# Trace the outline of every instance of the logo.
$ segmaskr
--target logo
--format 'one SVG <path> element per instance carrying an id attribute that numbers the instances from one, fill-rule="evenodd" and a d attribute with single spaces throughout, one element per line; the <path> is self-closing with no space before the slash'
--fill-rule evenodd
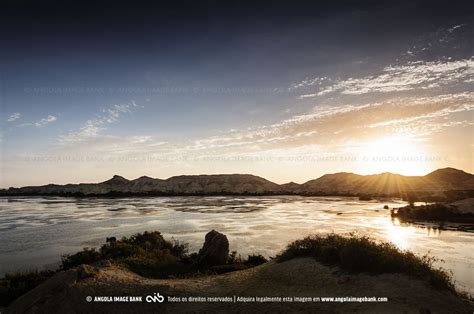
<path id="1" fill-rule="evenodd" d="M 164 302 L 164 296 L 163 296 L 158 293 L 154 293 L 153 295 L 149 295 L 145 297 L 146 302 L 151 303 L 156 303 L 156 302 L 160 303 Z"/>

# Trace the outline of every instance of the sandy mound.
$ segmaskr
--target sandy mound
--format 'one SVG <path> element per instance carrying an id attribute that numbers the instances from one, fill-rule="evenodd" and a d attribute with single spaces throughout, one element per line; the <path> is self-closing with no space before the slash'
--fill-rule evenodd
<path id="1" fill-rule="evenodd" d="M 190 312 L 197 313 L 242 313 L 252 311 L 268 313 L 310 312 L 334 313 L 353 312 L 378 313 L 472 313 L 474 307 L 450 292 L 434 290 L 428 283 L 402 275 L 349 275 L 339 272 L 337 268 L 329 268 L 307 258 L 300 258 L 281 263 L 271 262 L 251 269 L 219 275 L 198 277 L 190 279 L 172 279 L 164 280 L 146 279 L 128 271 L 114 266 L 102 266 L 97 268 L 83 265 L 75 269 L 59 273 L 46 282 L 15 301 L 4 313 L 141 313 L 145 312 L 176 313 Z M 364 296 L 388 297 L 389 301 L 385 303 L 335 303 L 315 302 L 236 303 L 170 303 L 146 303 L 145 297 L 154 293 L 169 296 L 189 297 L 208 296 L 230 297 L 237 296 L 327 297 Z M 143 296 L 143 302 L 128 303 L 86 302 L 86 296 Z"/>

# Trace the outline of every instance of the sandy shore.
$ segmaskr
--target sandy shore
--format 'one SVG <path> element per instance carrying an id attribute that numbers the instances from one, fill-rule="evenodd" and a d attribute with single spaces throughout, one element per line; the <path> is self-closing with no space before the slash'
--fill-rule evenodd
<path id="1" fill-rule="evenodd" d="M 49 280 L 15 301 L 4 313 L 153 313 L 242 313 L 252 311 L 271 313 L 307 312 L 340 313 L 352 312 L 371 313 L 472 313 L 474 306 L 450 292 L 435 289 L 427 282 L 399 274 L 368 275 L 364 274 L 352 275 L 344 274 L 335 267 L 328 267 L 308 258 L 300 258 L 280 263 L 270 262 L 254 268 L 220 275 L 204 276 L 188 279 L 172 279 L 160 280 L 143 278 L 127 270 L 109 265 L 104 265 L 99 267 L 83 266 L 67 271 L 60 272 Z M 213 296 L 225 297 L 242 296 L 322 297 L 388 297 L 388 302 L 374 303 L 277 302 L 271 303 L 211 303 L 207 302 L 189 303 L 146 303 L 145 296 L 157 293 L 166 296 L 186 297 Z M 143 296 L 143 302 L 132 303 L 86 302 L 86 296 Z"/>

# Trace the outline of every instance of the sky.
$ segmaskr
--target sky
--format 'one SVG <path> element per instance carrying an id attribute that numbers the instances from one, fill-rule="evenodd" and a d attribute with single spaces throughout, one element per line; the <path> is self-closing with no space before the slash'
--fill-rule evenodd
<path id="1" fill-rule="evenodd" d="M 423 175 L 438 168 L 451 167 L 474 173 L 474 92 L 473 5 L 466 1 L 380 1 L 280 2 L 180 1 L 169 4 L 110 1 L 25 1 L 2 1 L 0 13 L 0 187 L 104 181 L 116 174 L 132 179 L 145 175 L 158 178 L 187 174 L 245 173 L 261 176 L 278 183 L 295 182 L 302 183 L 327 173 L 350 172 L 365 174 L 392 172 L 407 175 Z"/>

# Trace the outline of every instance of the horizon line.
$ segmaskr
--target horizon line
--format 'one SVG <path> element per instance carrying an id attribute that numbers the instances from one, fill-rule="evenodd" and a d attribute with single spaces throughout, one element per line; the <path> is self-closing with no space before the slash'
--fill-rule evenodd
<path id="1" fill-rule="evenodd" d="M 326 175 L 345 174 L 352 174 L 365 177 L 365 176 L 386 175 L 384 174 L 395 175 L 405 177 L 423 177 L 440 170 L 445 170 L 450 169 L 454 170 L 461 171 L 468 174 L 473 175 L 472 173 L 459 169 L 452 167 L 445 167 L 443 168 L 439 168 L 423 175 L 403 175 L 398 173 L 386 172 L 377 173 L 369 174 L 360 174 L 352 172 L 345 172 L 345 171 L 330 173 L 326 173 L 316 178 L 308 180 L 302 183 L 297 183 L 293 181 L 286 182 L 280 184 L 269 180 L 264 177 L 253 174 L 247 173 L 230 173 L 208 174 L 184 174 L 171 176 L 165 179 L 149 177 L 150 176 L 144 175 L 140 176 L 134 179 L 128 179 L 123 176 L 115 174 L 110 178 L 104 181 L 96 182 L 90 182 L 68 183 L 62 184 L 50 183 L 39 185 L 30 185 L 18 187 L 0 187 L 0 190 L 7 190 L 10 188 L 14 188 L 35 187 L 51 185 L 67 185 L 71 184 L 75 185 L 82 184 L 98 184 L 106 182 L 116 177 L 119 177 L 126 180 L 130 182 L 145 177 L 156 180 L 161 180 L 165 181 L 175 177 L 186 176 L 192 177 L 205 176 L 243 175 L 247 175 L 261 178 L 278 185 L 291 184 L 289 183 L 301 184 L 301 185 L 313 180 L 316 180 Z"/>

